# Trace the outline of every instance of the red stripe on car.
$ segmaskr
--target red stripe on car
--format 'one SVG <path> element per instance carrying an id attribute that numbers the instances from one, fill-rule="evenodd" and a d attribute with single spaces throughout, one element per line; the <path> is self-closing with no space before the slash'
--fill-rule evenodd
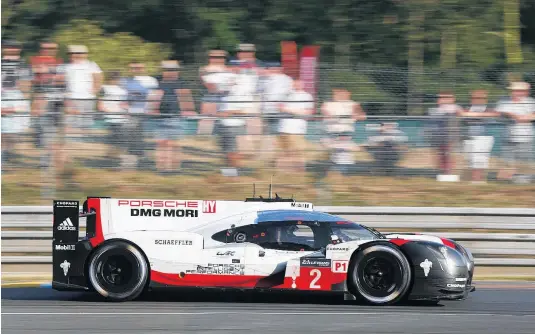
<path id="1" fill-rule="evenodd" d="M 441 238 L 441 239 L 444 244 L 445 245 L 455 249 L 455 244 L 450 240 L 445 238 Z"/>
<path id="2" fill-rule="evenodd" d="M 93 208 L 96 212 L 95 236 L 91 238 L 90 237 L 90 242 L 93 247 L 95 247 L 104 242 L 104 238 L 102 228 L 102 224 L 100 206 L 101 199 L 97 198 L 90 198 L 87 202 L 87 207 L 89 210 Z"/>
<path id="3" fill-rule="evenodd" d="M 155 270 L 151 270 L 151 280 L 157 283 L 166 285 L 192 287 L 231 287 L 250 288 L 254 288 L 259 280 L 263 278 L 262 276 L 242 275 L 230 275 L 208 274 L 187 274 L 189 273 L 177 274 L 163 273 Z"/>
<path id="4" fill-rule="evenodd" d="M 401 246 L 406 243 L 410 241 L 404 239 L 394 238 L 395 239 L 391 239 L 390 242 L 396 244 L 397 246 Z"/>

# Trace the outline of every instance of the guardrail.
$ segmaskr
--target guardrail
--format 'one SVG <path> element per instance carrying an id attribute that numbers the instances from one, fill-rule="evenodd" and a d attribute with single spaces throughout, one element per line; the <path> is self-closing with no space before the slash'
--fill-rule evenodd
<path id="1" fill-rule="evenodd" d="M 416 232 L 451 238 L 460 242 L 473 252 L 477 265 L 486 266 L 535 266 L 535 209 L 527 208 L 459 208 L 437 207 L 364 207 L 334 206 L 315 206 L 316 210 L 331 213 L 377 229 L 383 232 Z M 14 264 L 51 264 L 52 206 L 2 206 L 2 262 Z M 85 234 L 85 218 L 80 218 L 80 233 Z"/>

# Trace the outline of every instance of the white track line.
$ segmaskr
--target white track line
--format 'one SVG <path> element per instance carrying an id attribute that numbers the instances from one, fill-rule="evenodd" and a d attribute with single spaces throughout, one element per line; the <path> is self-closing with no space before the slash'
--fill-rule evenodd
<path id="1" fill-rule="evenodd" d="M 154 315 L 229 315 L 233 314 L 242 315 L 335 315 L 356 315 L 385 316 L 385 314 L 392 314 L 410 316 L 420 316 L 424 315 L 429 316 L 535 316 L 535 314 L 518 314 L 484 313 L 433 313 L 411 312 L 398 312 L 385 310 L 381 312 L 2 312 L 1 315 L 68 315 L 91 316 L 117 316 Z"/>

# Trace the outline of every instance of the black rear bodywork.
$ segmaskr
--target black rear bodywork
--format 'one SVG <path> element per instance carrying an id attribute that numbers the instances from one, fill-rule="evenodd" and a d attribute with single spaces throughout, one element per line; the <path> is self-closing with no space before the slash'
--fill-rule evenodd
<path id="1" fill-rule="evenodd" d="M 55 200 L 53 204 L 53 219 L 52 260 L 52 288 L 58 290 L 88 290 L 85 267 L 86 261 L 93 248 L 88 238 L 94 233 L 94 215 L 87 214 L 87 209 L 81 214 L 79 211 L 79 201 L 65 200 Z M 86 236 L 80 239 L 79 232 L 80 216 L 87 216 Z"/>

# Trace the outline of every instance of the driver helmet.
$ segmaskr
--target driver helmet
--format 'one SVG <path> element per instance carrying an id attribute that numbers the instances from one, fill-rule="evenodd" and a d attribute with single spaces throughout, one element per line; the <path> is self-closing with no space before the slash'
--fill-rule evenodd
<path id="1" fill-rule="evenodd" d="M 351 239 L 348 235 L 343 232 L 342 229 L 335 227 L 333 227 L 332 230 L 335 235 L 338 236 L 339 240 L 339 243 L 346 242 L 350 241 Z"/>

